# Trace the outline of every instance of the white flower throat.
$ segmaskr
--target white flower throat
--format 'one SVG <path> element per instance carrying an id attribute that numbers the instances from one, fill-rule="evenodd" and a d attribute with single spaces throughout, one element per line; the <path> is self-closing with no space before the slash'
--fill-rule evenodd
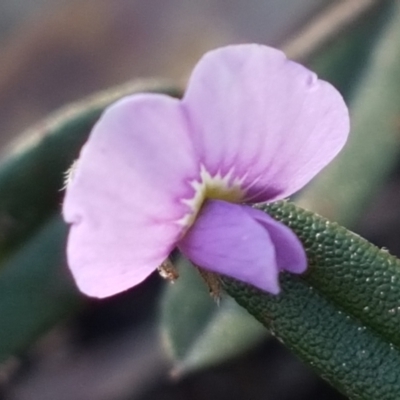
<path id="1" fill-rule="evenodd" d="M 233 168 L 229 170 L 227 174 L 223 175 L 219 172 L 213 176 L 208 172 L 204 166 L 201 166 L 200 171 L 200 180 L 193 180 L 190 184 L 195 190 L 193 198 L 180 200 L 192 210 L 177 222 L 180 224 L 188 228 L 192 225 L 198 214 L 204 201 L 208 199 L 217 199 L 239 204 L 244 198 L 246 193 L 242 186 L 245 176 L 240 178 L 236 177 L 232 178 L 234 170 Z"/>

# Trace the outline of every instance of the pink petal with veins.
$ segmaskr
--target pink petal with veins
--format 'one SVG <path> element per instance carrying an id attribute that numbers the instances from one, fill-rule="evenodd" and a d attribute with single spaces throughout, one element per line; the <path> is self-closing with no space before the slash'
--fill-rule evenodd
<path id="1" fill-rule="evenodd" d="M 336 156 L 346 142 L 349 130 L 349 119 L 347 107 L 338 91 L 328 83 L 317 79 L 315 74 L 299 64 L 287 59 L 281 51 L 265 46 L 250 44 L 224 47 L 207 53 L 199 62 L 192 73 L 183 102 L 191 127 L 191 135 L 201 161 L 211 174 L 233 170 L 234 176 L 245 177 L 243 185 L 248 191 L 245 201 L 250 202 L 272 201 L 287 197 L 302 188 Z"/>
<path id="2" fill-rule="evenodd" d="M 95 297 L 106 297 L 127 289 L 139 283 L 151 273 L 167 258 L 183 231 L 183 226 L 176 223 L 190 211 L 180 200 L 193 196 L 194 189 L 187 183 L 197 177 L 198 166 L 179 101 L 165 96 L 150 94 L 144 94 L 125 98 L 109 108 L 96 125 L 82 151 L 73 180 L 68 186 L 63 208 L 65 220 L 71 224 L 67 252 L 69 265 L 81 291 Z"/>

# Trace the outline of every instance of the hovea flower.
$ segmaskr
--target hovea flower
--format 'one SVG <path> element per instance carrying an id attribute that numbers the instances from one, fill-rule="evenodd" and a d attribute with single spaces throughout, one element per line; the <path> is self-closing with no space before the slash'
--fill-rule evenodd
<path id="1" fill-rule="evenodd" d="M 199 267 L 239 279 L 272 293 L 279 292 L 278 273 L 283 270 L 301 274 L 306 268 L 306 257 L 300 242 L 292 231 L 266 214 L 251 207 L 253 203 L 274 201 L 289 196 L 301 188 L 335 157 L 345 143 L 349 128 L 348 112 L 341 96 L 330 84 L 317 79 L 316 75 L 297 63 L 287 60 L 282 52 L 262 45 L 237 45 L 211 51 L 202 58 L 192 73 L 186 93 L 181 100 L 158 94 L 139 94 L 126 97 L 107 109 L 96 125 L 82 151 L 72 180 L 68 185 L 63 210 L 66 221 L 71 223 L 67 252 L 69 264 L 80 290 L 91 296 L 104 297 L 123 291 L 141 282 L 157 268 L 176 246 Z"/>

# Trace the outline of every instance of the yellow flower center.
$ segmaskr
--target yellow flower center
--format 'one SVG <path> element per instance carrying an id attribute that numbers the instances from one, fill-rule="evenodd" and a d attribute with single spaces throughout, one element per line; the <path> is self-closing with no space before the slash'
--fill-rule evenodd
<path id="1" fill-rule="evenodd" d="M 230 170 L 227 174 L 223 176 L 219 173 L 213 176 L 202 166 L 200 172 L 200 181 L 196 180 L 190 183 L 195 190 L 194 196 L 189 199 L 183 199 L 182 202 L 190 207 L 191 211 L 180 220 L 178 222 L 188 228 L 193 224 L 205 200 L 210 199 L 217 199 L 239 204 L 243 199 L 245 195 L 245 191 L 242 188 L 242 183 L 245 177 L 239 178 L 232 178 L 233 170 Z"/>

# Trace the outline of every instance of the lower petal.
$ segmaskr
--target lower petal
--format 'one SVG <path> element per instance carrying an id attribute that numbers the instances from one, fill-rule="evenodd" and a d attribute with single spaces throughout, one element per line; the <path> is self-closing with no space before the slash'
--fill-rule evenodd
<path id="1" fill-rule="evenodd" d="M 203 206 L 194 224 L 178 244 L 179 249 L 195 264 L 208 270 L 235 278 L 274 294 L 279 292 L 278 274 L 280 269 L 277 263 L 275 247 L 267 228 L 250 214 L 247 209 L 251 207 L 216 200 L 209 200 Z"/>
<path id="2" fill-rule="evenodd" d="M 245 211 L 266 229 L 267 229 L 275 248 L 277 263 L 279 269 L 299 274 L 305 272 L 307 265 L 307 258 L 303 246 L 298 238 L 291 229 L 276 220 L 264 212 L 247 206 Z"/>

